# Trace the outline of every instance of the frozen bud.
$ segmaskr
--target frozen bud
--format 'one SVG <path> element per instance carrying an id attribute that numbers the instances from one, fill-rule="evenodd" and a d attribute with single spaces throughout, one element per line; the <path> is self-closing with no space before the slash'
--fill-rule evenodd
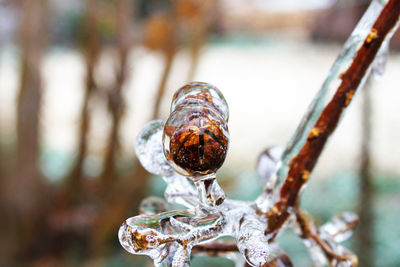
<path id="1" fill-rule="evenodd" d="M 220 105 L 214 105 L 214 99 L 212 94 L 209 89 L 205 89 L 180 89 L 175 95 L 172 107 L 172 111 L 165 125 L 163 139 L 164 153 L 173 168 L 180 174 L 201 179 L 203 177 L 216 172 L 222 165 L 225 159 L 227 152 L 229 140 L 229 133 L 227 123 L 227 113 L 223 113 L 220 109 Z M 197 91 L 197 94 L 192 93 Z"/>

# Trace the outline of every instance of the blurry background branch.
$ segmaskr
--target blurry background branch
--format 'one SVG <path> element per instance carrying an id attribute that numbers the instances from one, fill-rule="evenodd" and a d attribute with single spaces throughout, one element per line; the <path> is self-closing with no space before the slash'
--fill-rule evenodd
<path id="1" fill-rule="evenodd" d="M 44 197 L 47 189 L 43 180 L 39 169 L 40 129 L 40 124 L 39 119 L 42 103 L 42 96 L 43 82 L 40 70 L 46 37 L 44 15 L 46 12 L 45 1 L 21 1 L 18 7 L 20 12 L 26 15 L 21 20 L 19 35 L 19 43 L 21 48 L 20 63 L 20 78 L 19 90 L 16 106 L 16 147 L 15 162 L 11 165 L 14 167 L 13 174 L 5 177 L 3 192 L 6 198 L 6 213 L 11 220 L 5 222 L 10 224 L 16 237 L 10 243 L 11 249 L 20 249 L 19 253 L 26 253 L 26 247 L 33 242 L 36 237 L 36 230 L 47 209 L 47 203 Z"/>
<path id="2" fill-rule="evenodd" d="M 67 179 L 66 195 L 61 197 L 67 201 L 70 200 L 77 200 L 77 199 L 81 193 L 83 180 L 83 169 L 84 161 L 88 151 L 88 141 L 90 129 L 91 113 L 90 102 L 94 95 L 98 90 L 95 79 L 95 69 L 98 62 L 101 50 L 100 43 L 99 21 L 100 17 L 99 3 L 95 0 L 85 0 L 85 11 L 83 19 L 81 38 L 82 51 L 84 55 L 86 72 L 85 76 L 83 102 L 81 107 L 80 116 L 80 125 L 78 134 L 79 142 L 77 155 L 75 162 Z"/>

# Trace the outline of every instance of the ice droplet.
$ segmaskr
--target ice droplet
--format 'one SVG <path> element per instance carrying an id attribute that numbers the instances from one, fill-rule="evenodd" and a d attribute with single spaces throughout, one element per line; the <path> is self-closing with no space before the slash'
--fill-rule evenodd
<path id="1" fill-rule="evenodd" d="M 172 169 L 164 155 L 162 147 L 162 137 L 164 126 L 164 120 L 153 120 L 148 123 L 139 134 L 136 143 L 135 150 L 136 148 L 136 153 L 140 162 L 145 169 L 151 173 L 162 176 L 170 176 L 174 173 Z"/>

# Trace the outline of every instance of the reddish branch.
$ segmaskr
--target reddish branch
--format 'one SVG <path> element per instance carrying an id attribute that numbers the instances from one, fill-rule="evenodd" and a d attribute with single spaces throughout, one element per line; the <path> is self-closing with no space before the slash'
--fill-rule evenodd
<path id="1" fill-rule="evenodd" d="M 265 234 L 270 234 L 272 241 L 276 236 L 277 232 L 287 220 L 290 214 L 290 209 L 295 207 L 301 190 L 306 183 L 324 147 L 329 136 L 333 133 L 344 110 L 350 103 L 356 91 L 363 79 L 387 35 L 396 24 L 399 18 L 400 10 L 400 1 L 396 0 L 390 0 L 383 9 L 361 47 L 358 51 L 351 65 L 348 70 L 341 74 L 342 81 L 335 94 L 323 111 L 317 121 L 309 132 L 308 138 L 298 154 L 294 156 L 289 164 L 289 169 L 287 177 L 282 186 L 279 199 L 267 213 L 268 221 L 268 227 Z"/>

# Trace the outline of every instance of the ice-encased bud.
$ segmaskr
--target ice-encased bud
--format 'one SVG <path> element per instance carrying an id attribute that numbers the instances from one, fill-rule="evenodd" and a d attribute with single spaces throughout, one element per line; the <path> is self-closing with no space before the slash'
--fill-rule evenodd
<path id="1" fill-rule="evenodd" d="M 151 173 L 162 176 L 167 177 L 173 175 L 173 170 L 169 164 L 163 152 L 162 140 L 162 136 L 164 127 L 164 120 L 154 120 L 145 125 L 145 126 L 139 134 L 137 138 L 135 147 L 136 153 L 140 162 L 145 169 Z"/>
<path id="2" fill-rule="evenodd" d="M 229 133 L 227 123 L 227 106 L 221 104 L 225 101 L 217 101 L 219 105 L 214 105 L 215 98 L 221 99 L 217 93 L 214 97 L 213 92 L 217 92 L 212 88 L 197 86 L 190 89 L 180 89 L 177 93 L 172 105 L 172 111 L 164 127 L 163 143 L 164 153 L 170 164 L 178 173 L 196 179 L 202 179 L 208 175 L 216 172 L 222 165 L 225 159 L 227 152 L 229 140 Z M 221 108 L 226 106 L 226 112 Z"/>

